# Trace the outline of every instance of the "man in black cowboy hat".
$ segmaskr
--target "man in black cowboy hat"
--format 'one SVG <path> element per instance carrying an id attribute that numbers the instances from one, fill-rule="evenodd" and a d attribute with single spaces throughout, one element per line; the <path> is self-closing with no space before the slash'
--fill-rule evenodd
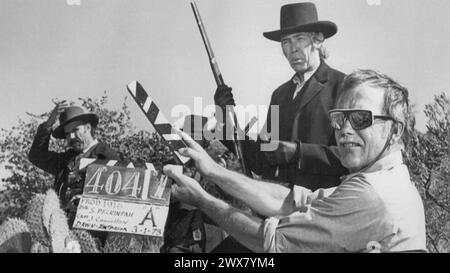
<path id="1" fill-rule="evenodd" d="M 243 146 L 244 156 L 253 172 L 260 175 L 264 178 L 277 180 L 303 186 L 313 190 L 318 188 L 335 186 L 339 184 L 339 177 L 348 171 L 338 161 L 336 144 L 331 127 L 328 122 L 327 111 L 331 109 L 339 92 L 339 87 L 345 75 L 338 71 L 329 67 L 324 60 L 326 56 L 323 46 L 324 40 L 334 35 L 337 31 L 337 26 L 329 21 L 319 21 L 315 5 L 311 3 L 298 3 L 281 6 L 280 30 L 262 33 L 266 38 L 281 43 L 283 53 L 295 73 L 293 77 L 275 90 L 271 96 L 270 106 L 278 106 L 279 114 L 279 120 L 271 124 L 271 113 L 270 109 L 263 132 L 273 132 L 278 129 L 280 138 L 276 139 L 261 135 L 257 143 L 248 141 Z M 231 89 L 227 86 L 218 86 L 214 98 L 216 103 L 223 111 L 227 105 L 235 105 Z M 271 151 L 262 151 L 261 142 L 270 140 L 277 148 Z M 229 141 L 224 141 L 226 146 L 232 148 Z"/>
<path id="2" fill-rule="evenodd" d="M 86 113 L 81 107 L 75 106 L 69 106 L 63 101 L 56 105 L 50 114 L 48 120 L 39 126 L 29 153 L 29 160 L 35 165 L 41 169 L 54 175 L 55 179 L 54 189 L 58 194 L 62 205 L 68 214 L 70 227 L 73 223 L 75 216 L 78 195 L 82 193 L 85 173 L 79 171 L 78 169 L 81 158 L 93 158 L 109 160 L 118 160 L 119 158 L 116 152 L 111 149 L 108 145 L 99 142 L 95 139 L 94 132 L 99 120 L 98 116 L 92 113 Z M 61 154 L 53 151 L 49 151 L 49 145 L 50 135 L 59 139 L 66 139 L 69 149 Z M 53 130 L 55 123 L 59 115 L 59 125 Z"/>

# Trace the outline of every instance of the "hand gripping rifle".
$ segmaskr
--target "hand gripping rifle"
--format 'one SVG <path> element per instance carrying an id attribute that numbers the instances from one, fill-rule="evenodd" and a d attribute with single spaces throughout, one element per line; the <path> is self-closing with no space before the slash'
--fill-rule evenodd
<path id="1" fill-rule="evenodd" d="M 206 31 L 196 4 L 195 2 L 191 2 L 191 6 L 197 23 L 208 55 L 210 64 L 217 86 L 225 85 L 222 75 L 220 71 L 212 49 L 207 36 Z M 252 177 L 250 169 L 246 165 L 243 155 L 242 150 L 242 143 L 238 139 L 238 124 L 236 115 L 233 107 L 227 107 L 226 111 L 227 119 L 232 127 L 233 131 L 233 139 L 232 139 L 234 146 L 236 155 L 238 159 L 241 164 L 243 171 L 247 176 Z"/>

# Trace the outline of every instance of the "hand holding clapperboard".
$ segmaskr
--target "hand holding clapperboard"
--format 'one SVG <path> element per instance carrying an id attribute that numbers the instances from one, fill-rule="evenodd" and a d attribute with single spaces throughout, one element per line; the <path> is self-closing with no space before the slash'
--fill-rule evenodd
<path id="1" fill-rule="evenodd" d="M 137 168 L 131 163 L 127 166 L 120 166 L 120 163 L 114 160 L 109 161 L 93 159 L 81 159 L 79 170 L 87 168 L 86 177 L 82 196 L 79 203 L 74 224 L 74 228 L 136 234 L 163 237 L 165 223 L 168 215 L 171 183 L 166 175 L 156 171 L 152 164 L 146 163 L 146 168 Z M 172 126 L 160 112 L 158 107 L 139 83 L 135 81 L 126 86 L 128 90 L 160 136 L 167 141 L 179 163 L 185 165 L 190 159 L 179 154 L 177 150 L 187 146 L 178 134 L 172 132 Z M 182 165 L 179 170 L 182 171 Z"/>

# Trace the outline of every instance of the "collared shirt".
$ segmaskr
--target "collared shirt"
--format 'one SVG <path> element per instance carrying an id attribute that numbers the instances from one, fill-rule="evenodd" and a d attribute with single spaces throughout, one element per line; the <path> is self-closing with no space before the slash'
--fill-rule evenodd
<path id="1" fill-rule="evenodd" d="M 91 148 L 96 145 L 98 144 L 98 140 L 96 139 L 94 139 L 94 140 L 89 147 L 85 148 L 82 153 L 84 154 L 85 153 Z"/>
<path id="2" fill-rule="evenodd" d="M 306 82 L 312 77 L 318 68 L 319 66 L 317 68 L 312 71 L 307 71 L 309 72 L 304 73 L 303 78 L 297 74 L 296 73 L 292 79 L 292 80 L 296 86 L 292 99 L 296 99 L 295 98 L 301 90 Z"/>
<path id="3" fill-rule="evenodd" d="M 375 245 L 379 251 L 398 251 L 415 250 L 426 251 L 425 220 L 423 204 L 417 190 L 410 179 L 408 169 L 402 162 L 401 151 L 396 151 L 376 162 L 380 169 L 369 173 L 356 173 L 346 177 L 339 187 L 328 189 L 320 189 L 314 192 L 302 187 L 294 186 L 293 191 L 294 200 L 297 211 L 287 216 L 266 218 L 264 225 L 264 250 L 268 252 L 360 252 L 367 251 Z"/>

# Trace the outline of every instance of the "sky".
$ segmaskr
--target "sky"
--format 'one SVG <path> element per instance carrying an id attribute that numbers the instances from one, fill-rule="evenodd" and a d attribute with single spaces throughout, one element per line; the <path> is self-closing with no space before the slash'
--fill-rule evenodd
<path id="1" fill-rule="evenodd" d="M 181 117 L 176 110 L 178 105 L 185 105 L 199 115 L 207 104 L 213 104 L 213 95 L 216 87 L 201 38 L 188 0 L 32 0 L 1 0 L 0 8 L 0 128 L 9 129 L 21 118 L 26 118 L 25 112 L 40 113 L 52 110 L 52 98 L 74 100 L 80 97 L 100 98 L 106 89 L 111 108 L 119 108 L 126 96 L 137 129 L 152 130 L 151 125 L 127 94 L 126 85 L 133 80 L 139 81 L 150 94 L 170 121 L 175 122 Z M 330 54 L 327 64 L 347 74 L 358 68 L 376 69 L 391 76 L 409 89 L 411 101 L 416 105 L 417 130 L 425 131 L 424 105 L 432 103 L 434 94 L 449 92 L 450 34 L 450 0 L 317 0 L 316 4 L 320 19 L 333 21 L 338 27 L 337 34 L 324 42 Z M 197 0 L 197 4 L 226 84 L 232 87 L 236 103 L 243 105 L 268 105 L 272 91 L 294 74 L 282 54 L 280 44 L 262 37 L 262 32 L 279 29 L 280 6 L 296 1 L 254 0 Z M 194 108 L 200 100 L 203 107 Z"/>

